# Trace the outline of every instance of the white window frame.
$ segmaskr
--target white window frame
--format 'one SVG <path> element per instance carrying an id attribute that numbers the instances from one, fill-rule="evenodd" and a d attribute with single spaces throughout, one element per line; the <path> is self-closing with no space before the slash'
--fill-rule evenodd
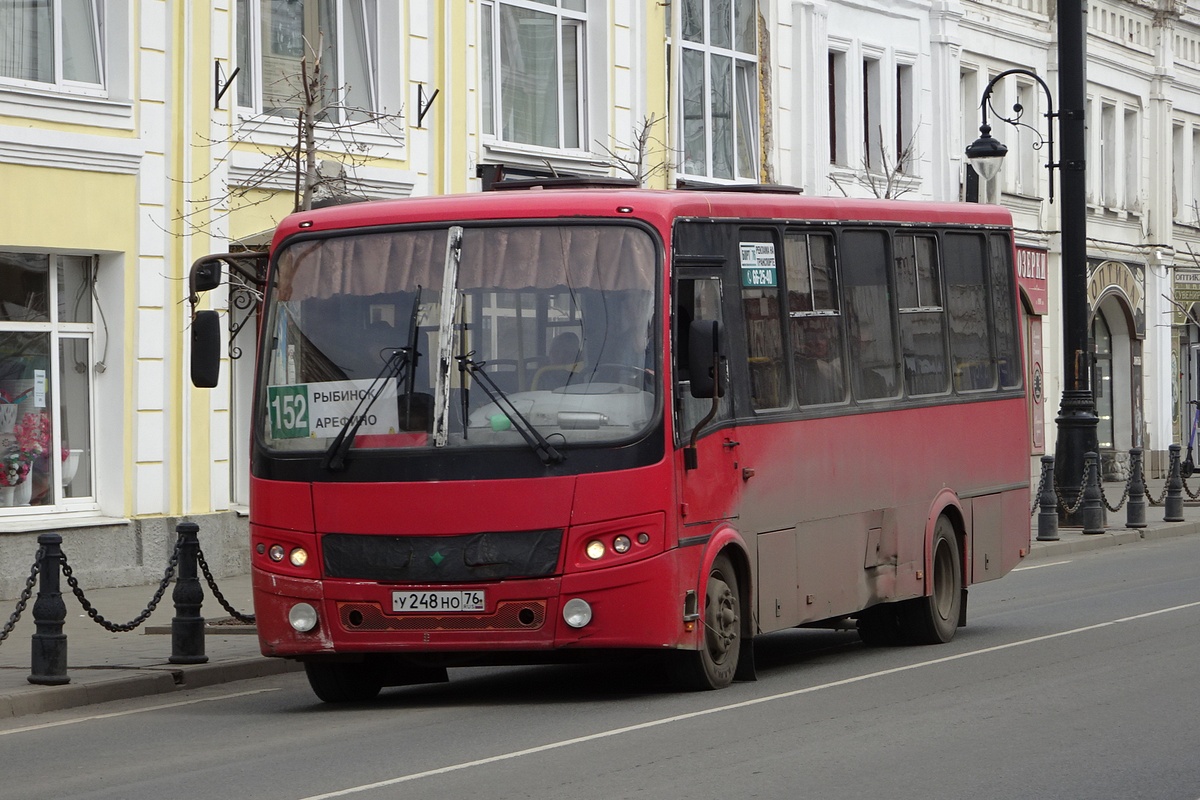
<path id="1" fill-rule="evenodd" d="M 331 106 L 341 104 L 346 83 L 346 38 L 360 32 L 349 30 L 347 9 L 353 4 L 362 8 L 365 67 L 372 73 L 365 88 L 368 98 L 367 106 L 358 105 L 358 97 L 353 100 L 354 108 L 363 108 L 372 115 L 384 112 L 380 77 L 383 73 L 381 39 L 381 3 L 387 0 L 319 0 L 320 4 L 334 4 L 337 30 L 333 32 L 332 51 L 336 57 L 336 83 L 327 85 L 331 95 Z M 246 51 L 237 52 L 237 63 L 242 71 L 237 78 L 235 102 L 244 116 L 261 116 L 274 119 L 287 119 L 286 115 L 275 113 L 265 108 L 264 71 L 262 45 L 263 5 L 271 0 L 237 0 L 236 40 Z M 355 118 L 346 119 L 336 113 L 330 120 L 338 124 L 354 123 Z M 317 47 L 316 42 L 306 42 L 304 48 Z"/>
<path id="2" fill-rule="evenodd" d="M 52 80 L 45 81 L 0 75 L 0 86 L 44 90 L 48 87 L 63 93 L 102 97 L 107 94 L 105 33 L 106 21 L 104 0 L 76 0 L 72 3 L 67 3 L 63 0 L 42 0 L 50 3 L 53 55 Z M 91 8 L 90 35 L 96 59 L 95 67 L 98 78 L 96 82 L 71 80 L 64 76 L 64 54 L 67 49 L 64 45 L 65 32 L 64 17 L 64 7 L 71 9 Z M 8 22 L 0 17 L 0 27 Z"/>
<path id="3" fill-rule="evenodd" d="M 480 4 L 480 130 L 484 140 L 519 147 L 529 147 L 568 151 L 587 150 L 591 135 L 589 123 L 589 25 L 592 21 L 583 0 L 547 0 L 543 3 L 526 0 L 484 0 Z M 557 126 L 556 142 L 532 142 L 506 136 L 504 120 L 502 37 L 502 12 L 504 8 L 521 9 L 552 16 L 555 24 L 555 58 Z M 572 82 L 564 73 L 565 68 L 563 44 L 569 38 L 574 41 L 576 73 Z M 563 113 L 569 107 L 574 114 Z"/>
<path id="4" fill-rule="evenodd" d="M 750 0 L 750 25 L 754 34 L 754 52 L 738 49 L 737 11 L 738 0 L 721 4 L 728 6 L 731 46 L 726 47 L 711 43 L 712 6 L 721 0 L 689 0 L 700 7 L 698 18 L 702 23 L 701 41 L 690 41 L 682 33 L 682 8 L 672 12 L 674 18 L 672 36 L 675 43 L 679 119 L 677 125 L 677 145 L 680 155 L 678 169 L 679 175 L 715 182 L 756 182 L 760 179 L 761 157 L 759 106 L 759 55 L 757 49 L 758 0 Z M 717 175 L 714 157 L 713 83 L 714 61 L 727 59 L 730 65 L 729 85 L 733 90 L 733 97 L 728 103 L 732 133 L 731 175 Z M 688 163 L 688 126 L 684 116 L 686 102 L 692 91 L 682 67 L 683 59 L 689 54 L 701 56 L 704 81 L 703 98 L 704 164 Z M 738 150 L 749 147 L 748 169 Z M 744 86 L 746 75 L 753 76 L 752 86 Z M 742 115 L 746 115 L 744 121 L 750 130 L 742 130 Z"/>
<path id="5" fill-rule="evenodd" d="M 56 502 L 43 505 L 0 507 L 0 519 L 11 519 L 23 516 L 82 511 L 93 511 L 99 508 L 97 501 L 98 481 L 96 450 L 97 435 L 96 420 L 96 382 L 93 367 L 98 361 L 95 350 L 97 309 L 93 293 L 95 276 L 98 265 L 96 258 L 67 252 L 50 252 L 48 256 L 50 273 L 47 280 L 47 304 L 50 321 L 36 322 L 0 321 L 0 333 L 49 334 L 48 411 L 51 417 L 52 435 L 49 452 L 49 461 Z M 59 385 L 62 368 L 60 349 L 64 341 L 74 341 L 83 343 L 83 353 L 74 372 L 87 377 L 87 405 L 80 419 L 88 430 L 82 443 L 73 433 L 70 441 L 63 442 L 63 387 Z M 90 322 L 66 322 L 60 320 L 59 309 L 69 302 L 70 298 L 59 299 L 58 270 L 63 257 L 83 260 L 93 276 L 83 276 L 83 287 L 89 290 L 87 296 L 73 299 L 91 304 Z M 66 497 L 63 482 L 64 459 L 52 457 L 65 446 L 72 450 L 82 450 L 79 459 L 87 459 L 76 468 L 76 475 L 83 469 L 90 481 L 90 492 L 85 496 Z M 26 254 L 13 250 L 13 254 Z"/>

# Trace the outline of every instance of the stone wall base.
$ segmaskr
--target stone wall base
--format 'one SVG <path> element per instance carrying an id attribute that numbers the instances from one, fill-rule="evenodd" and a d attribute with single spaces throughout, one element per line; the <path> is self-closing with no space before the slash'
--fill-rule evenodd
<path id="1" fill-rule="evenodd" d="M 65 521 L 59 528 L 49 523 L 36 530 L 0 533 L 0 598 L 17 598 L 24 588 L 38 551 L 37 538 L 43 532 L 58 532 L 63 538 L 62 549 L 76 579 L 83 590 L 157 584 L 162 580 L 177 539 L 176 525 L 185 520 L 197 523 L 200 528 L 198 536 L 201 550 L 215 578 L 248 573 L 250 569 L 249 526 L 246 517 L 231 511 L 182 517 L 157 517 L 128 520 L 114 520 L 106 525 L 76 520 Z M 61 585 L 64 593 L 70 590 L 64 580 Z"/>

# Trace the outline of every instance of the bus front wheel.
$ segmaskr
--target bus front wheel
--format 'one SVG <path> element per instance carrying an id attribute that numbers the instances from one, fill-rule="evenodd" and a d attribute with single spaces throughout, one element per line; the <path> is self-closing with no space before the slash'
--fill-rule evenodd
<path id="1" fill-rule="evenodd" d="M 701 617 L 704 627 L 703 639 L 699 650 L 678 652 L 674 679 L 681 688 L 699 690 L 719 689 L 729 685 L 733 680 L 737 667 L 742 644 L 741 611 L 738 581 L 731 560 L 723 553 L 715 559 L 710 569 L 705 591 L 705 601 Z"/>
<path id="2" fill-rule="evenodd" d="M 348 703 L 369 701 L 378 695 L 382 687 L 382 681 L 373 665 L 367 662 L 348 663 L 344 662 L 315 662 L 309 661 L 304 664 L 307 678 L 313 691 L 320 700 L 327 703 Z"/>

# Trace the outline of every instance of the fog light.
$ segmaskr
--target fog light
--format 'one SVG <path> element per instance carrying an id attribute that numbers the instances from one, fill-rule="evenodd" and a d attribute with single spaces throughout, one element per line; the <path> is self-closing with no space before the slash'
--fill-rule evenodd
<path id="1" fill-rule="evenodd" d="M 605 545 L 600 540 L 594 540 L 589 542 L 586 548 L 586 553 L 589 558 L 593 560 L 598 560 L 604 556 L 605 550 Z"/>
<path id="2" fill-rule="evenodd" d="M 649 543 L 650 537 L 648 533 L 644 532 L 640 532 L 637 536 L 637 542 L 641 545 L 645 545 Z"/>
<path id="3" fill-rule="evenodd" d="M 630 550 L 632 543 L 629 537 L 625 535 L 619 535 L 614 539 L 613 546 L 614 551 L 619 554 L 627 553 Z"/>
<path id="4" fill-rule="evenodd" d="M 285 553 L 285 549 L 280 545 L 276 544 L 271 546 L 268 552 L 268 556 L 272 561 L 279 562 L 283 560 Z"/>
<path id="5" fill-rule="evenodd" d="M 296 567 L 303 567 L 307 564 L 308 554 L 303 548 L 294 548 L 289 555 L 289 560 L 292 565 Z"/>
<path id="6" fill-rule="evenodd" d="M 592 619 L 592 610 L 589 604 L 585 600 L 578 598 L 573 598 L 566 603 L 563 608 L 563 618 L 567 625 L 573 628 L 581 628 L 587 625 Z"/>
<path id="7" fill-rule="evenodd" d="M 311 605 L 307 603 L 297 603 L 288 611 L 288 620 L 292 627 L 298 632 L 304 633 L 312 630 L 316 627 L 318 619 L 316 609 Z"/>

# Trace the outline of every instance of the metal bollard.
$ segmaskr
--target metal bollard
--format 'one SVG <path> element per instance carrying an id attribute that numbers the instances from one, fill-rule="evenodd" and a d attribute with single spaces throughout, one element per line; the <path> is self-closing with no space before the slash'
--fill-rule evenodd
<path id="1" fill-rule="evenodd" d="M 1102 495 L 1100 487 L 1100 471 L 1099 454 L 1090 451 L 1085 454 L 1085 472 L 1088 477 L 1087 483 L 1083 488 L 1083 501 L 1080 513 L 1083 534 L 1098 534 L 1106 532 L 1106 520 L 1105 509 L 1102 503 Z"/>
<path id="2" fill-rule="evenodd" d="M 1053 455 L 1043 455 L 1041 459 L 1042 466 L 1041 489 L 1038 500 L 1039 506 L 1037 541 L 1056 541 L 1060 539 L 1058 528 L 1057 497 L 1054 485 L 1054 465 L 1055 459 Z"/>
<path id="3" fill-rule="evenodd" d="M 1170 444 L 1169 449 L 1169 471 L 1163 521 L 1172 522 L 1184 521 L 1183 512 L 1183 486 L 1180 468 L 1180 452 L 1181 448 L 1179 444 Z"/>
<path id="4" fill-rule="evenodd" d="M 1127 515 L 1126 527 L 1134 529 L 1147 527 L 1146 516 L 1146 489 L 1143 472 L 1143 448 L 1132 448 L 1130 452 L 1131 473 L 1128 486 Z"/>
<path id="5" fill-rule="evenodd" d="M 28 677 L 29 683 L 41 685 L 63 685 L 69 683 L 67 672 L 67 638 L 63 630 L 66 617 L 66 607 L 60 591 L 60 577 L 63 559 L 61 547 L 62 536 L 54 533 L 39 534 L 38 543 L 42 550 L 37 598 L 33 608 L 33 618 L 36 630 L 32 637 L 31 673 Z"/>
<path id="6" fill-rule="evenodd" d="M 200 614 L 203 598 L 203 591 L 198 578 L 197 567 L 199 544 L 197 536 L 199 527 L 195 522 L 180 522 L 176 528 L 179 538 L 179 557 L 176 583 L 172 596 L 177 611 L 172 620 L 172 653 L 168 662 L 178 664 L 194 664 L 207 663 L 208 659 L 204 652 L 205 648 L 204 633 L 205 620 Z"/>

